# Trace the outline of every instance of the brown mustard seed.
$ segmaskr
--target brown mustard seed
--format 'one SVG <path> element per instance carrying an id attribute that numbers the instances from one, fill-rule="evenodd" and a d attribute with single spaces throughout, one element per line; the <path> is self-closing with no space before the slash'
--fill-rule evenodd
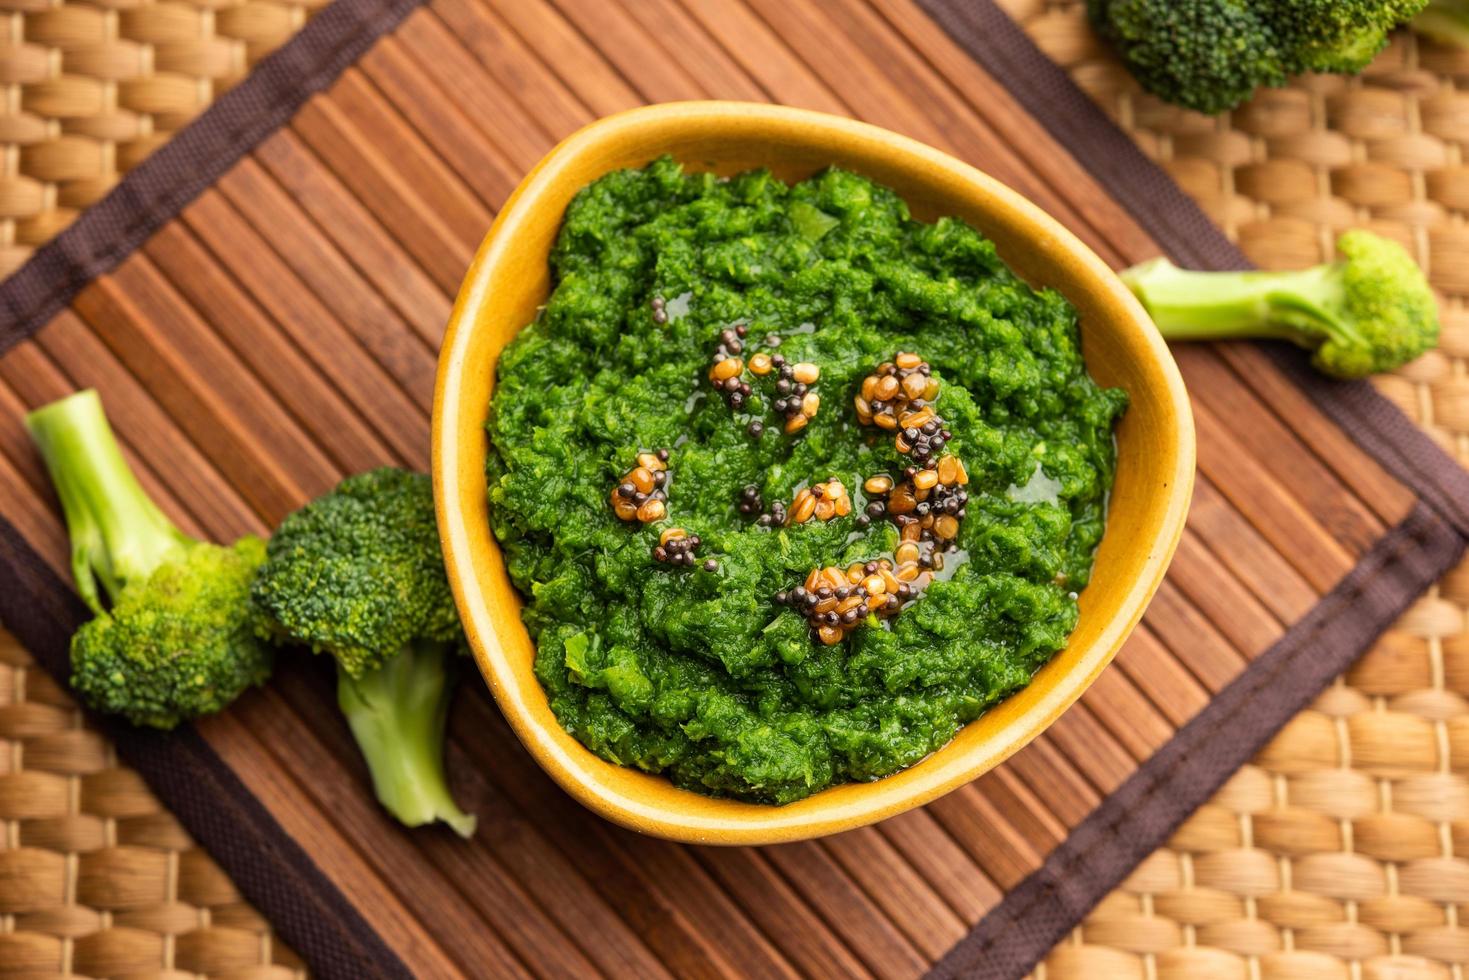
<path id="1" fill-rule="evenodd" d="M 817 500 L 808 489 L 803 489 L 796 496 L 789 511 L 787 524 L 794 525 L 804 523 L 814 515 L 816 507 Z"/>
<path id="2" fill-rule="evenodd" d="M 873 424 L 890 431 L 908 427 L 906 417 L 921 410 L 939 394 L 938 381 L 931 376 L 931 367 L 912 352 L 900 352 L 892 362 L 885 362 L 863 380 L 854 405 L 862 425 Z M 925 454 L 915 437 L 911 436 L 904 441 L 902 452 L 916 451 Z M 924 437 L 936 434 L 925 432 Z"/>
<path id="3" fill-rule="evenodd" d="M 627 480 L 641 493 L 651 493 L 655 488 L 653 473 L 645 467 L 637 466 L 628 475 Z"/>
<path id="4" fill-rule="evenodd" d="M 666 513 L 667 488 L 669 475 L 666 463 L 669 456 L 667 449 L 660 449 L 652 453 L 644 452 L 637 454 L 637 465 L 620 479 L 609 495 L 609 502 L 618 518 L 625 521 L 637 520 L 646 523 L 661 520 Z"/>
<path id="5" fill-rule="evenodd" d="M 774 354 L 769 356 L 770 367 L 777 372 L 771 406 L 776 413 L 785 418 L 784 431 L 788 434 L 794 434 L 804 428 L 819 407 L 820 397 L 809 387 L 818 379 L 820 372 L 818 366 L 810 362 L 788 363 L 782 355 Z"/>
<path id="6" fill-rule="evenodd" d="M 700 536 L 687 534 L 680 528 L 668 528 L 660 536 L 660 543 L 651 550 L 654 561 L 676 567 L 692 567 L 696 560 L 695 556 L 702 542 Z"/>
<path id="7" fill-rule="evenodd" d="M 803 616 L 819 641 L 826 645 L 833 645 L 867 622 L 869 616 L 891 616 L 902 608 L 902 603 L 912 595 L 893 577 L 891 560 L 883 558 L 864 562 L 856 562 L 844 570 L 836 566 L 812 568 L 802 585 L 774 594 L 773 601 Z"/>
<path id="8" fill-rule="evenodd" d="M 862 527 L 884 516 L 898 527 L 900 542 L 892 557 L 854 563 L 844 571 L 836 566 L 812 569 L 802 586 L 776 594 L 776 603 L 790 606 L 806 618 L 820 643 L 834 645 L 870 616 L 893 616 L 915 599 L 944 565 L 942 550 L 954 550 L 968 496 L 961 486 L 969 481 L 961 460 L 942 451 L 953 436 L 929 404 L 940 392 L 929 365 L 913 352 L 900 352 L 864 378 L 852 402 L 860 423 L 894 431 L 896 449 L 912 458 L 899 481 L 886 474 L 873 474 L 862 485 L 871 498 L 857 520 Z M 809 361 L 790 366 L 771 360 L 780 371 L 775 409 L 787 415 L 786 431 L 797 431 L 819 408 L 819 395 L 804 388 L 820 374 L 811 374 Z M 852 501 L 841 481 L 831 478 L 798 491 L 789 511 L 788 524 L 849 515 Z"/>
<path id="9" fill-rule="evenodd" d="M 798 490 L 788 511 L 787 523 L 793 526 L 814 518 L 823 521 L 828 521 L 836 517 L 847 516 L 852 512 L 851 498 L 842 481 L 833 478 Z"/>
<path id="10" fill-rule="evenodd" d="M 892 478 L 885 474 L 879 474 L 870 477 L 864 482 L 863 487 L 867 493 L 876 495 L 881 494 L 885 494 L 891 490 L 894 484 Z"/>
<path id="11" fill-rule="evenodd" d="M 911 428 L 918 428 L 934 418 L 934 414 L 929 408 L 925 407 L 910 413 L 899 415 L 899 426 L 905 430 Z"/>

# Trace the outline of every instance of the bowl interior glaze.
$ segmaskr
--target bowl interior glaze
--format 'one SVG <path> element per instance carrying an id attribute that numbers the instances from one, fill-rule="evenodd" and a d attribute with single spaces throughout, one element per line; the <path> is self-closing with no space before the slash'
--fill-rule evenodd
<path id="1" fill-rule="evenodd" d="M 607 818 L 641 832 L 701 844 L 760 844 L 807 838 L 868 824 L 931 800 L 994 767 L 1042 731 L 1086 689 L 1119 649 L 1159 585 L 1182 530 L 1194 477 L 1194 436 L 1187 398 L 1174 361 L 1142 309 L 1102 260 L 1047 214 L 992 178 L 939 151 L 876 127 L 809 111 L 753 104 L 704 102 L 661 105 L 630 111 L 593 123 L 562 142 L 531 172 L 504 207 L 468 270 L 441 351 L 433 421 L 433 468 L 440 528 L 450 577 L 477 663 L 511 726 L 541 766 L 580 802 Z M 1126 388 L 1132 403 L 1117 432 L 1119 459 L 1108 524 L 1071 642 L 1024 689 L 964 728 L 950 744 L 908 770 L 871 783 L 840 785 L 783 808 L 710 798 L 675 787 L 665 779 L 602 761 L 561 729 L 532 670 L 533 644 L 519 617 L 520 604 L 487 521 L 484 424 L 498 353 L 535 314 L 550 290 L 547 258 L 569 201 L 580 188 L 611 170 L 642 165 L 667 153 L 691 168 L 729 174 L 760 166 L 791 182 L 835 163 L 894 188 L 921 220 L 960 215 L 994 240 L 1006 261 L 1030 282 L 1058 289 L 1080 310 L 1086 365 L 1101 384 Z"/>

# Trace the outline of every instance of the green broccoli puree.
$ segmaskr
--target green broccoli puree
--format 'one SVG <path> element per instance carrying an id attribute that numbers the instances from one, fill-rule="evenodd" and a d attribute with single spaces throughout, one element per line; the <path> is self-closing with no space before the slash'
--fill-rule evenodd
<path id="1" fill-rule="evenodd" d="M 543 311 L 503 352 L 488 420 L 490 515 L 537 644 L 536 672 L 562 725 L 593 751 L 615 763 L 664 774 L 679 786 L 710 794 L 783 805 L 842 781 L 872 780 L 912 765 L 949 741 L 960 727 L 1023 685 L 1067 641 L 1102 532 L 1116 458 L 1112 430 L 1127 397 L 1094 384 L 1081 361 L 1076 312 L 1057 292 L 1029 288 L 1000 261 L 992 243 L 959 219 L 917 223 L 893 191 L 835 168 L 790 187 L 762 170 L 722 179 L 660 159 L 643 169 L 611 173 L 582 190 L 571 204 L 550 261 L 556 287 Z M 880 517 L 862 526 L 867 476 L 902 473 L 911 460 L 895 449 L 893 433 L 859 424 L 852 402 L 865 376 L 900 350 L 920 354 L 943 385 L 934 406 L 971 478 L 965 517 L 943 572 L 897 616 L 860 624 L 834 646 L 820 644 L 804 618 L 771 598 L 802 583 L 812 568 L 891 556 L 899 540 L 896 525 Z M 762 350 L 820 366 L 820 409 L 805 429 L 787 436 L 773 405 L 775 376 L 743 375 L 753 393 L 737 412 L 709 385 L 708 374 L 722 330 L 745 325 L 745 357 Z M 742 487 L 757 485 L 766 507 L 832 475 L 846 484 L 855 507 L 848 517 L 763 527 L 738 509 Z M 668 518 L 648 525 L 616 518 L 608 496 L 645 451 L 669 449 Z M 692 568 L 653 560 L 660 530 L 675 525 L 703 539 Z"/>

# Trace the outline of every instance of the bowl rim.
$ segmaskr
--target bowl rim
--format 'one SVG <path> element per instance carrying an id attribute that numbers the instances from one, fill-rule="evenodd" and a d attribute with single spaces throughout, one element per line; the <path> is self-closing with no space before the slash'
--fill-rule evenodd
<path id="1" fill-rule="evenodd" d="M 683 842 L 739 845 L 776 843 L 811 838 L 869 824 L 930 801 L 978 777 L 1023 747 L 1080 697 L 1121 648 L 1161 582 L 1183 531 L 1194 479 L 1195 437 L 1188 398 L 1176 363 L 1142 307 L 1101 258 L 1049 214 L 996 179 L 942 151 L 877 126 L 820 112 L 758 103 L 699 101 L 647 105 L 598 119 L 566 137 L 533 167 L 502 207 L 466 273 L 442 340 L 432 416 L 432 473 L 438 521 L 448 575 L 476 663 L 507 721 L 535 760 L 564 790 L 597 814 L 638 832 Z M 487 524 L 478 536 L 458 505 L 466 415 L 483 432 L 484 406 L 468 406 L 462 396 L 477 316 L 489 298 L 490 271 L 508 257 L 526 224 L 540 220 L 540 201 L 556 187 L 559 177 L 588 153 L 654 123 L 706 125 L 723 121 L 735 127 L 751 123 L 795 127 L 862 143 L 913 167 L 936 168 L 972 186 L 990 210 L 1002 210 L 1045 233 L 1048 247 L 1078 263 L 1085 277 L 1129 314 L 1125 326 L 1160 371 L 1162 416 L 1176 425 L 1178 442 L 1173 469 L 1164 489 L 1163 514 L 1148 541 L 1149 556 L 1141 575 L 1131 584 L 1110 621 L 1060 681 L 1005 729 L 1013 734 L 997 746 L 975 745 L 962 759 L 916 781 L 897 796 L 880 788 L 900 773 L 872 782 L 831 787 L 787 807 L 744 804 L 685 791 L 692 798 L 688 813 L 673 812 L 630 793 L 610 793 L 592 774 L 600 767 L 623 769 L 596 756 L 561 730 L 550 733 L 528 715 L 523 685 L 515 684 L 474 566 L 475 541 L 498 549 Z M 843 794 L 831 807 L 813 804 L 829 794 Z M 900 772 L 920 771 L 928 760 Z M 705 815 L 710 808 L 726 815 Z"/>

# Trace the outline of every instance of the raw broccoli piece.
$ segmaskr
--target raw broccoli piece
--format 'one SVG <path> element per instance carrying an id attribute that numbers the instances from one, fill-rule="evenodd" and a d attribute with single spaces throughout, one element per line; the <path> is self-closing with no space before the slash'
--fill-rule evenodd
<path id="1" fill-rule="evenodd" d="M 250 600 L 251 581 L 266 552 L 263 541 L 248 536 L 227 547 L 194 540 L 178 529 L 145 493 L 122 456 L 96 391 L 85 390 L 30 413 L 25 422 L 46 463 L 62 505 L 70 537 L 72 570 L 79 594 L 97 615 L 74 634 L 71 644 L 72 684 L 92 707 L 140 724 L 169 730 L 183 720 L 221 710 L 249 686 L 261 683 L 271 674 L 272 650 L 256 636 L 259 617 Z"/>
<path id="2" fill-rule="evenodd" d="M 430 479 L 425 475 L 385 468 L 347 478 L 334 490 L 287 517 L 278 528 L 255 583 L 254 598 L 272 621 L 271 633 L 331 655 L 336 660 L 339 703 L 370 770 L 377 798 L 402 823 L 413 828 L 441 819 L 465 838 L 474 833 L 475 818 L 461 810 L 450 795 L 443 764 L 445 726 L 457 653 L 464 649 L 462 632 L 440 553 Z"/>
<path id="3" fill-rule="evenodd" d="M 1253 4 L 1272 27 L 1296 60 L 1291 73 L 1306 71 L 1353 74 L 1363 70 L 1387 44 L 1391 30 L 1410 20 L 1423 9 L 1427 0 L 1292 0 L 1288 4 L 1271 1 Z"/>
<path id="4" fill-rule="evenodd" d="M 1442 43 L 1469 47 L 1469 0 L 1429 0 L 1427 7 L 1412 21 L 1412 27 L 1417 31 Z"/>
<path id="5" fill-rule="evenodd" d="M 1088 0 L 1088 13 L 1098 32 L 1113 45 L 1125 64 L 1146 90 L 1165 100 L 1210 114 L 1242 103 L 1259 85 L 1283 85 L 1288 73 L 1279 41 L 1249 6 L 1217 0 Z"/>
<path id="6" fill-rule="evenodd" d="M 1387 43 L 1389 31 L 1418 14 L 1426 0 L 1221 0 L 1088 0 L 1088 14 L 1099 33 L 1112 43 L 1131 72 L 1148 91 L 1168 101 L 1206 113 L 1216 113 L 1239 105 L 1259 86 L 1279 86 L 1291 75 L 1308 71 L 1354 73 L 1364 68 Z"/>
<path id="7" fill-rule="evenodd" d="M 1223 339 L 1249 337 L 1286 339 L 1313 351 L 1313 365 L 1324 373 L 1341 378 L 1356 378 L 1392 369 L 1427 351 L 1437 342 L 1439 327 L 1435 298 L 1420 268 L 1399 244 L 1363 230 L 1345 232 L 1336 241 L 1341 260 L 1297 271 L 1203 272 L 1181 270 L 1162 257 L 1122 272 L 1122 278 L 1140 299 L 1165 337 L 1171 340 Z"/>

